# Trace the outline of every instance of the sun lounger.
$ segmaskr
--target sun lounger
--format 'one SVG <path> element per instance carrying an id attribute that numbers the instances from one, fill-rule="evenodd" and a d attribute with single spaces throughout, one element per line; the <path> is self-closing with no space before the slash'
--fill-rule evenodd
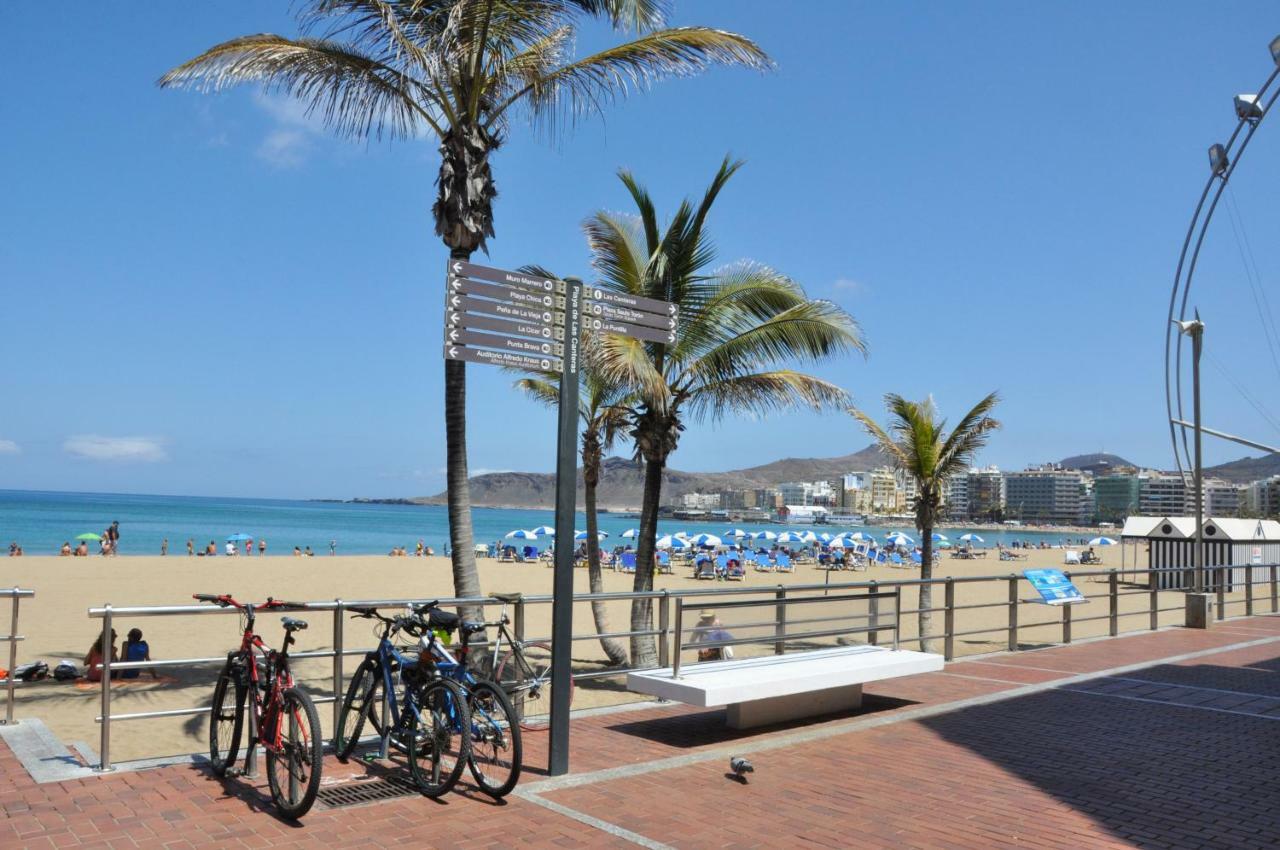
<path id="1" fill-rule="evenodd" d="M 662 551 L 657 554 L 657 566 L 659 571 L 665 573 L 669 574 L 674 572 L 670 553 Z"/>
<path id="2" fill-rule="evenodd" d="M 767 554 L 761 553 L 754 553 L 750 555 L 755 566 L 755 570 L 761 572 L 773 572 L 774 566 Z"/>
<path id="3" fill-rule="evenodd" d="M 776 570 L 779 572 L 785 572 L 790 573 L 794 571 L 791 557 L 784 553 L 779 553 L 776 559 Z"/>
<path id="4" fill-rule="evenodd" d="M 746 572 L 741 561 L 737 558 L 733 558 L 728 561 L 724 574 L 724 578 L 728 580 L 736 580 L 741 581 L 745 579 Z"/>
<path id="5" fill-rule="evenodd" d="M 923 559 L 921 553 L 913 551 L 911 554 L 911 559 L 914 563 L 918 565 L 922 565 Z"/>
<path id="6" fill-rule="evenodd" d="M 620 562 L 619 571 L 626 573 L 636 573 L 636 552 L 624 552 L 620 557 Z"/>
<path id="7" fill-rule="evenodd" d="M 717 578 L 717 572 L 714 561 L 709 558 L 706 558 L 698 563 L 695 569 L 694 578 L 714 580 Z"/>
<path id="8" fill-rule="evenodd" d="M 890 557 L 890 560 L 895 567 L 900 567 L 904 565 L 904 562 L 901 555 L 895 551 Z"/>
<path id="9" fill-rule="evenodd" d="M 1067 565 L 1080 565 L 1081 563 L 1080 553 L 1075 550 L 1066 550 L 1064 557 L 1064 563 Z"/>

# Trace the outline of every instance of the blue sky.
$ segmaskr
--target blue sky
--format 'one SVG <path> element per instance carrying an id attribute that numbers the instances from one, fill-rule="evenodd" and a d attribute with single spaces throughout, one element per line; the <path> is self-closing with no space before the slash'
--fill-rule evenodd
<path id="1" fill-rule="evenodd" d="M 884 392 L 933 396 L 954 417 L 990 389 L 1001 390 L 1004 427 L 982 459 L 1008 467 L 1100 449 L 1160 467 L 1172 463 L 1163 416 L 1163 322 L 1177 250 L 1207 171 L 1206 146 L 1231 132 L 1231 96 L 1257 86 L 1272 67 L 1266 44 L 1280 29 L 1274 5 L 1166 3 L 810 3 L 678 2 L 674 22 L 709 24 L 753 36 L 779 63 L 770 76 L 732 69 L 660 85 L 550 143 L 518 125 L 494 163 L 501 193 L 490 262 L 509 267 L 534 261 L 569 274 L 588 272 L 579 223 L 596 208 L 628 209 L 615 170 L 626 166 L 649 186 L 664 211 L 701 190 L 726 152 L 748 161 L 719 200 L 710 226 L 725 262 L 747 257 L 774 266 L 851 311 L 865 327 L 871 353 L 818 368 L 874 410 Z M 431 141 L 358 144 L 333 141 L 291 104 L 246 88 L 215 96 L 155 88 L 164 70 L 222 39 L 257 31 L 295 32 L 286 2 L 6 7 L 0 209 L 0 487 L 300 497 L 419 495 L 443 489 L 441 320 L 443 248 L 430 229 L 436 159 Z M 791 414 L 690 426 L 671 465 L 704 471 L 855 451 L 868 442 L 847 415 Z M 1196 290 L 1217 362 L 1262 402 L 1280 379 L 1259 347 L 1260 326 L 1227 220 L 1216 220 Z M 552 468 L 554 417 L 511 392 L 505 373 L 470 367 L 469 434 L 472 471 Z M 1232 191 L 1262 282 L 1275 282 L 1277 130 L 1263 126 Z M 1223 377 L 1206 365 L 1206 423 L 1275 443 L 1280 435 Z M 1211 442 L 1209 460 L 1223 461 L 1245 452 Z M 610 34 L 591 28 L 580 47 L 605 43 Z"/>

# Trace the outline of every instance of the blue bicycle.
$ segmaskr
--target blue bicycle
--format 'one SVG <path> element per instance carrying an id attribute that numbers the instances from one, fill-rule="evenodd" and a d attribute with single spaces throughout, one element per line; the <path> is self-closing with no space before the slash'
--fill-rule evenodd
<path id="1" fill-rule="evenodd" d="M 516 786 L 521 771 L 522 745 L 519 717 L 509 696 L 501 686 L 492 681 L 477 677 L 463 661 L 453 655 L 444 641 L 459 630 L 463 659 L 470 636 L 485 630 L 486 624 L 482 622 L 463 622 L 457 614 L 441 610 L 434 602 L 412 607 L 416 615 L 426 618 L 431 633 L 422 641 L 436 671 L 447 680 L 458 682 L 466 692 L 471 718 L 469 769 L 480 788 L 495 799 L 505 796 Z"/>
<path id="2" fill-rule="evenodd" d="M 381 739 L 383 755 L 388 744 L 406 754 L 411 775 L 425 796 L 435 798 L 447 793 L 457 783 L 464 765 L 470 761 L 471 723 L 467 694 L 457 682 L 441 677 L 432 662 L 428 644 L 435 639 L 426 620 L 418 614 L 387 617 L 370 608 L 350 608 L 357 616 L 381 621 L 379 646 L 363 660 L 354 675 L 340 711 L 334 744 L 339 759 L 348 759 L 358 743 L 367 721 Z M 401 632 L 416 639 L 422 646 L 411 655 L 402 654 L 391 638 Z"/>

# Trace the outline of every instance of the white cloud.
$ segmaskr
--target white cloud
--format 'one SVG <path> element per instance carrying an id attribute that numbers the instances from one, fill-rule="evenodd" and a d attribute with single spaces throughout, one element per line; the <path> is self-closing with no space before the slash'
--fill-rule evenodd
<path id="1" fill-rule="evenodd" d="M 21 453 L 21 450 L 17 443 L 12 440 L 6 439 L 0 439 L 0 455 L 7 454 L 17 454 Z"/>
<path id="2" fill-rule="evenodd" d="M 285 129 L 276 129 L 268 134 L 256 151 L 257 156 L 277 168 L 294 168 L 300 166 L 305 160 L 310 147 L 310 144 L 305 134 L 297 130 Z"/>
<path id="3" fill-rule="evenodd" d="M 837 292 L 852 295 L 861 295 L 865 294 L 869 291 L 869 287 L 861 281 L 849 278 L 839 278 L 832 285 L 832 289 Z"/>
<path id="4" fill-rule="evenodd" d="M 321 135 L 324 131 L 323 124 L 316 118 L 308 116 L 305 106 L 297 100 L 260 93 L 254 94 L 254 103 L 269 116 L 275 126 L 268 134 L 256 150 L 258 157 L 278 168 L 295 168 L 303 163 L 312 149 L 312 137 Z"/>
<path id="5" fill-rule="evenodd" d="M 71 455 L 81 458 L 94 460 L 130 462 L 157 462 L 167 460 L 167 454 L 164 449 L 162 439 L 153 437 L 109 437 L 98 435 L 79 435 L 70 437 L 63 443 L 63 449 Z"/>

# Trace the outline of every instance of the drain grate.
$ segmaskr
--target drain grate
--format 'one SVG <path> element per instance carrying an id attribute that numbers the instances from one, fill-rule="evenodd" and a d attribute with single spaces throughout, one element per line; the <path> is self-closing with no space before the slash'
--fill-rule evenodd
<path id="1" fill-rule="evenodd" d="M 350 807 L 415 795 L 419 793 L 417 786 L 411 779 L 399 777 L 388 777 L 347 783 L 321 788 L 318 793 L 316 803 L 327 809 Z"/>

